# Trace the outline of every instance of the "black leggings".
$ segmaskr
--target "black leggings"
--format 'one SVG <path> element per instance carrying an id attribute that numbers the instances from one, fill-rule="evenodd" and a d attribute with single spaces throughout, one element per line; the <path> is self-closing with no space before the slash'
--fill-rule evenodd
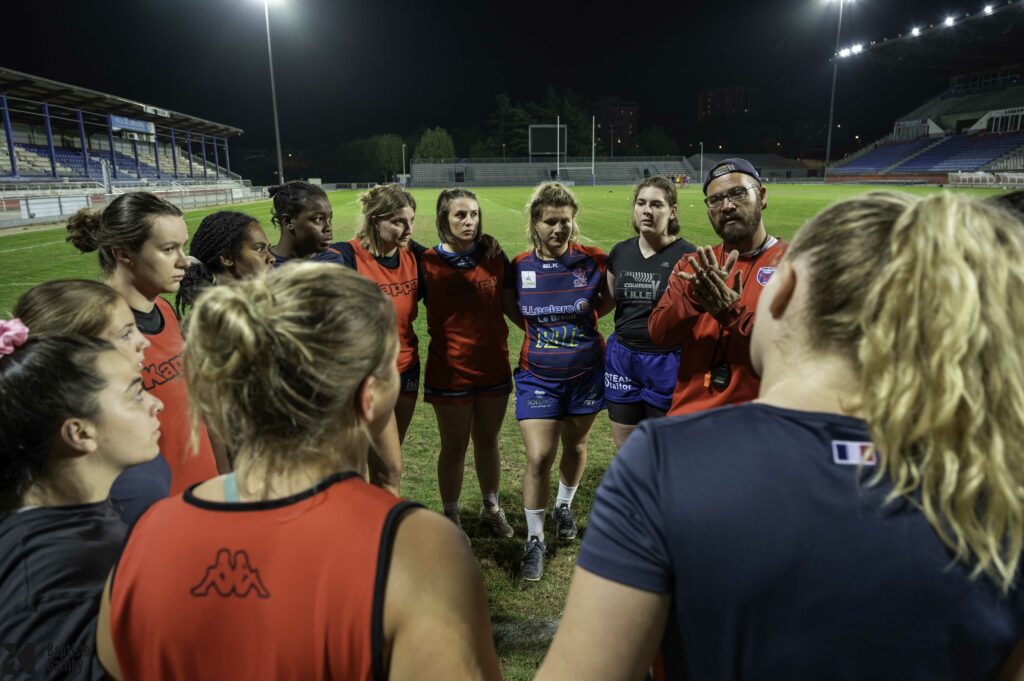
<path id="1" fill-rule="evenodd" d="M 607 401 L 607 408 L 609 417 L 612 422 L 623 425 L 634 426 L 646 419 L 664 417 L 667 412 L 643 401 L 623 404 Z"/>

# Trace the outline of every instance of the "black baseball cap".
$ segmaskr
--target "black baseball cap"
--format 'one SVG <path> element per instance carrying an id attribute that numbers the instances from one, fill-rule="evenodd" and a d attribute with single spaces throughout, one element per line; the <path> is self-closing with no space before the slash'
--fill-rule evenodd
<path id="1" fill-rule="evenodd" d="M 746 174 L 754 178 L 760 186 L 761 179 L 757 171 L 749 161 L 741 158 L 729 158 L 721 161 L 714 165 L 708 172 L 703 184 L 703 190 L 706 195 L 707 188 L 711 181 L 717 178 L 730 173 L 741 173 Z"/>

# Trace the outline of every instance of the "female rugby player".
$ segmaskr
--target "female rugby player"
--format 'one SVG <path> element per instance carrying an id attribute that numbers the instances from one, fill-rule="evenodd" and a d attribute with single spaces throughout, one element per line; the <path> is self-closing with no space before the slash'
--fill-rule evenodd
<path id="1" fill-rule="evenodd" d="M 184 249 L 189 236 L 180 209 L 151 193 L 133 192 L 121 195 L 100 212 L 84 209 L 72 216 L 67 225 L 67 240 L 82 252 L 97 251 L 107 284 L 119 293 L 132 309 L 137 326 L 151 344 L 146 348 L 142 374 L 143 386 L 162 402 L 160 451 L 167 461 L 172 475 L 170 493 L 176 495 L 192 484 L 217 476 L 218 468 L 228 471 L 228 463 L 220 450 L 215 453 L 205 429 L 201 427 L 194 445 L 190 440 L 189 405 L 181 358 L 183 340 L 173 308 L 160 295 L 178 292 L 188 262 Z"/>
<path id="2" fill-rule="evenodd" d="M 575 219 L 580 205 L 570 189 L 554 182 L 537 186 L 528 205 L 527 234 L 533 248 L 517 256 L 513 262 L 518 309 L 526 324 L 519 366 L 514 373 L 516 390 L 516 415 L 525 441 L 527 461 L 523 494 L 528 530 L 521 571 L 523 578 L 534 582 L 542 577 L 545 542 L 544 521 L 550 494 L 550 473 L 561 441 L 562 453 L 559 469 L 559 487 L 553 514 L 558 538 L 573 539 L 579 530 L 570 506 L 586 466 L 588 435 L 599 411 L 604 408 L 603 339 L 597 327 L 597 318 L 610 310 L 614 302 L 605 294 L 605 255 L 600 249 L 579 245 L 580 231 Z"/>

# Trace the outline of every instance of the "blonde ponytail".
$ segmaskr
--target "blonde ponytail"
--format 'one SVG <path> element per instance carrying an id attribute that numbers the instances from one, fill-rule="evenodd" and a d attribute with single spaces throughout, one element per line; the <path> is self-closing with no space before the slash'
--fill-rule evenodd
<path id="1" fill-rule="evenodd" d="M 1024 228 L 1007 213 L 983 203 L 945 192 L 919 201 L 893 224 L 887 248 L 861 254 L 886 263 L 869 283 L 861 314 L 863 337 L 857 352 L 862 374 L 863 409 L 882 463 L 877 477 L 887 476 L 894 485 L 888 500 L 903 498 L 918 506 L 957 560 L 974 563 L 973 576 L 985 574 L 1006 591 L 1011 587 L 1018 568 L 1024 533 L 1024 364 L 1020 350 L 1024 327 Z"/>

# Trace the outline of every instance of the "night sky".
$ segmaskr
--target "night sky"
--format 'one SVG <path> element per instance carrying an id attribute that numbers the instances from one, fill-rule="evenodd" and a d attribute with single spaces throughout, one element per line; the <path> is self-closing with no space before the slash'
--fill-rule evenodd
<path id="1" fill-rule="evenodd" d="M 633 3 L 533 2 L 472 3 L 447 0 L 286 0 L 270 9 L 282 133 L 285 147 L 311 147 L 384 132 L 408 133 L 424 126 L 463 128 L 482 125 L 493 107 L 493 94 L 507 91 L 516 102 L 539 99 L 548 85 L 568 87 L 588 99 L 610 94 L 640 103 L 642 124 L 660 124 L 681 137 L 695 118 L 697 90 L 732 85 L 761 87 L 766 117 L 795 122 L 826 119 L 838 4 L 818 0 Z M 8 2 L 0 12 L 0 66 L 122 96 L 245 129 L 245 135 L 232 143 L 242 147 L 270 146 L 273 141 L 263 4 L 258 0 L 135 0 L 131 2 L 63 0 L 41 6 Z M 950 73 L 950 54 L 935 54 L 936 59 L 897 64 L 841 63 L 837 118 L 873 139 L 889 131 L 895 119 L 945 87 Z M 894 36 L 912 26 L 940 22 L 946 13 L 978 12 L 979 0 L 859 0 L 845 5 L 843 44 Z"/>

